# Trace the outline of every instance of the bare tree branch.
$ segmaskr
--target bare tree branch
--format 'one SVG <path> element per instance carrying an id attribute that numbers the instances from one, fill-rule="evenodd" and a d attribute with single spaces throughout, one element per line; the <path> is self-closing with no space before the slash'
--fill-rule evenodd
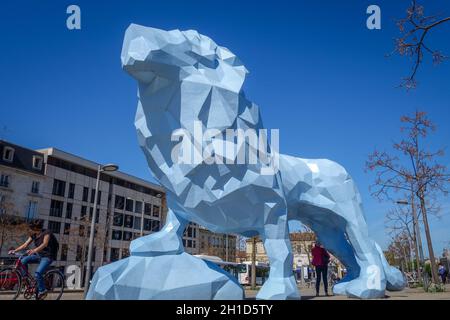
<path id="1" fill-rule="evenodd" d="M 435 15 L 425 16 L 423 6 L 417 4 L 416 0 L 413 0 L 406 12 L 406 17 L 397 21 L 397 25 L 400 31 L 400 37 L 394 40 L 396 41 L 395 48 L 391 55 L 395 53 L 401 56 L 406 56 L 411 58 L 413 62 L 411 72 L 408 76 L 403 78 L 400 87 L 406 88 L 407 90 L 416 88 L 417 86 L 416 76 L 419 68 L 424 58 L 424 53 L 430 54 L 432 58 L 433 64 L 438 65 L 448 58 L 441 51 L 431 49 L 425 42 L 427 35 L 435 28 L 450 21 L 450 17 L 442 17 L 442 15 Z"/>

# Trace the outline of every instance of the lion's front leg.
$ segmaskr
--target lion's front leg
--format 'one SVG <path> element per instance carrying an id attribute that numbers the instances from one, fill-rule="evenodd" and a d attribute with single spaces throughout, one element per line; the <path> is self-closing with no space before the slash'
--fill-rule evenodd
<path id="1" fill-rule="evenodd" d="M 131 242 L 130 247 L 131 255 L 138 256 L 144 256 L 148 257 L 153 256 L 173 254 L 178 254 L 184 252 L 184 249 L 182 241 L 183 232 L 188 222 L 177 214 L 171 209 L 169 209 L 164 227 L 158 232 L 147 235 L 136 239 Z"/>
<path id="2" fill-rule="evenodd" d="M 282 300 L 289 299 L 300 299 L 300 295 L 296 283 L 293 273 L 292 266 L 293 257 L 290 243 L 286 208 L 281 205 L 266 204 L 267 207 L 271 207 L 270 213 L 266 215 L 266 223 L 261 234 L 265 250 L 269 259 L 270 265 L 270 273 L 268 279 L 258 293 L 256 298 L 269 300 L 278 299 Z"/>

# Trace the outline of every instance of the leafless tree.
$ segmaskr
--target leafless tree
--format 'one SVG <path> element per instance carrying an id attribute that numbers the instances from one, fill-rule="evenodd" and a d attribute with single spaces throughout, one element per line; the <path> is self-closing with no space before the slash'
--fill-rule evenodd
<path id="1" fill-rule="evenodd" d="M 402 79 L 400 86 L 406 88 L 407 90 L 416 88 L 417 84 L 416 77 L 419 67 L 423 61 L 425 55 L 430 55 L 434 64 L 439 64 L 448 58 L 440 50 L 434 49 L 430 46 L 427 41 L 432 30 L 440 27 L 450 21 L 450 16 L 438 15 L 425 15 L 425 11 L 423 6 L 418 4 L 416 0 L 412 0 L 411 4 L 406 11 L 406 17 L 398 20 L 397 25 L 400 31 L 400 36 L 395 39 L 395 48 L 393 53 L 408 57 L 412 60 L 413 65 L 410 74 Z"/>
<path id="2" fill-rule="evenodd" d="M 66 237 L 64 242 L 67 244 L 68 252 L 73 254 L 76 256 L 76 260 L 79 262 L 79 266 L 81 271 L 81 279 L 83 279 L 86 265 L 88 258 L 88 251 L 91 219 L 86 216 L 80 219 L 78 224 L 71 227 L 67 230 L 65 230 Z M 106 232 L 97 226 L 96 225 L 95 231 L 94 244 L 94 248 L 103 247 L 105 240 Z M 95 255 L 96 250 L 92 253 Z"/>
<path id="3" fill-rule="evenodd" d="M 11 201 L 10 196 L 0 193 L 0 254 L 2 253 L 4 245 L 13 242 L 16 244 L 22 241 L 28 229 L 25 219 L 19 215 L 15 208 L 13 201 Z M 7 250 L 10 248 L 6 248 Z"/>
<path id="4" fill-rule="evenodd" d="M 388 247 L 386 257 L 390 263 L 394 265 L 398 265 L 402 266 L 403 270 L 408 270 L 409 261 L 408 257 L 410 256 L 410 244 L 408 240 L 408 236 L 404 233 L 401 233 L 396 235 L 392 238 L 391 242 Z"/>
<path id="5" fill-rule="evenodd" d="M 405 116 L 401 118 L 402 125 L 401 130 L 405 136 L 400 142 L 392 144 L 394 149 L 398 155 L 393 155 L 385 151 L 381 152 L 377 150 L 370 154 L 366 163 L 366 170 L 374 171 L 376 176 L 375 182 L 371 187 L 372 195 L 380 199 L 384 199 L 393 200 L 393 195 L 400 191 L 402 191 L 413 194 L 418 199 L 428 247 L 432 270 L 433 282 L 438 283 L 437 271 L 428 220 L 430 199 L 435 195 L 439 193 L 445 195 L 449 194 L 446 188 L 450 179 L 446 166 L 438 163 L 438 160 L 444 153 L 443 149 L 435 151 L 430 151 L 425 148 L 422 140 L 426 138 L 430 131 L 435 131 L 436 127 L 427 117 L 425 112 L 416 111 L 413 117 Z"/>

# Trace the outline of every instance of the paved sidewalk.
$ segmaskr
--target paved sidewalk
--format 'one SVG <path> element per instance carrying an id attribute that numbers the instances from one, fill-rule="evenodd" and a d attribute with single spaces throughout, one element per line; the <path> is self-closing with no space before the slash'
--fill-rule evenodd
<path id="1" fill-rule="evenodd" d="M 424 292 L 423 288 L 405 288 L 404 290 L 397 292 L 392 292 L 386 291 L 386 297 L 378 300 L 450 300 L 450 284 L 446 284 L 446 291 L 441 293 L 428 293 Z M 345 296 L 325 296 L 323 291 L 323 287 L 321 287 L 320 296 L 318 297 L 315 296 L 315 288 L 299 287 L 300 292 L 303 300 L 361 300 L 354 298 L 349 298 Z M 246 289 L 246 298 L 251 299 L 256 296 L 257 291 Z"/>
<path id="2" fill-rule="evenodd" d="M 422 288 L 407 288 L 399 292 L 387 292 L 387 296 L 381 300 L 450 300 L 450 284 L 447 284 L 446 288 L 446 292 L 440 293 L 425 293 Z M 344 297 L 346 296 L 323 296 L 323 291 L 321 291 L 322 296 L 315 297 L 315 288 L 299 287 L 302 296 L 302 300 L 360 300 Z M 63 294 L 62 300 L 83 300 L 83 293 L 79 291 L 74 292 L 68 291 Z M 246 299 L 255 299 L 257 291 L 248 289 L 245 289 Z M 2 294 L 0 293 L 0 300 L 10 300 L 12 295 Z M 19 299 L 23 301 L 23 296 Z"/>

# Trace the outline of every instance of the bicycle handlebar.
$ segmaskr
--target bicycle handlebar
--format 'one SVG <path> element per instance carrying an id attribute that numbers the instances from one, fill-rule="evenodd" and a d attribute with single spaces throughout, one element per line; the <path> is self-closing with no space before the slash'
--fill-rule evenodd
<path id="1" fill-rule="evenodd" d="M 26 251 L 21 252 L 23 253 L 18 253 L 16 252 L 12 253 L 8 253 L 8 255 L 14 256 L 20 258 L 21 258 L 28 255 Z"/>

